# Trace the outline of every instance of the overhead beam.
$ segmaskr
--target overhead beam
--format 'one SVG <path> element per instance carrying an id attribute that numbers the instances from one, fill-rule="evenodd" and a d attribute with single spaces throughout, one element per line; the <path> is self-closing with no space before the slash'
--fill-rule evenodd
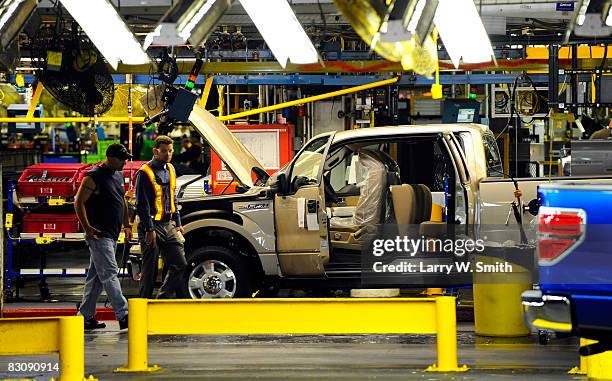
<path id="1" fill-rule="evenodd" d="M 284 69 L 275 61 L 225 62 L 208 62 L 204 63 L 200 72 L 204 74 L 243 74 L 266 73 L 339 73 L 348 74 L 404 72 L 400 63 L 382 60 L 372 61 L 327 61 L 311 64 L 288 64 Z M 440 70 L 494 71 L 547 70 L 549 62 L 545 59 L 533 60 L 516 59 L 518 60 L 498 60 L 497 66 L 492 62 L 476 64 L 465 64 L 456 69 L 450 61 L 440 61 Z M 142 65 L 126 66 L 120 64 L 116 73 L 139 74 L 147 74 L 155 71 L 151 65 Z M 188 74 L 195 60 L 181 60 L 178 64 L 180 74 Z M 567 61 L 568 67 L 572 63 Z"/>
<path id="2" fill-rule="evenodd" d="M 391 78 L 391 76 L 370 74 L 362 75 L 338 75 L 302 74 L 270 74 L 252 75 L 216 75 L 213 82 L 217 85 L 283 85 L 316 86 L 357 86 Z M 506 74 L 459 74 L 453 75 L 440 73 L 440 81 L 441 85 L 482 84 L 493 84 L 512 83 L 517 75 L 512 73 Z M 396 85 L 427 86 L 433 84 L 435 80 L 417 75 L 405 74 L 397 81 Z M 132 83 L 142 85 L 150 84 L 150 75 L 134 75 Z M 547 83 L 549 77 L 545 74 L 530 74 L 532 80 L 536 83 Z M 113 75 L 114 84 L 125 84 L 125 75 Z M 32 83 L 36 78 L 31 75 L 24 75 L 24 83 Z M 187 79 L 186 74 L 178 77 L 176 83 L 185 83 Z M 195 83 L 202 86 L 206 81 L 201 75 Z M 15 81 L 13 76 L 10 81 Z"/>

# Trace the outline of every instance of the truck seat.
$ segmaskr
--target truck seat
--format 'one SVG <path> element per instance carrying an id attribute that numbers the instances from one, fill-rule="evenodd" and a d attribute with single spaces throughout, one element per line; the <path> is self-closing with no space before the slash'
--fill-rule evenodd
<path id="1" fill-rule="evenodd" d="M 430 222 L 432 206 L 432 196 L 431 192 L 427 186 L 423 184 L 403 184 L 390 187 L 393 200 L 393 206 L 396 220 L 400 230 L 400 234 L 404 235 L 408 233 L 408 225 L 419 224 L 419 233 L 427 237 L 438 237 L 446 232 L 447 226 L 445 222 Z"/>

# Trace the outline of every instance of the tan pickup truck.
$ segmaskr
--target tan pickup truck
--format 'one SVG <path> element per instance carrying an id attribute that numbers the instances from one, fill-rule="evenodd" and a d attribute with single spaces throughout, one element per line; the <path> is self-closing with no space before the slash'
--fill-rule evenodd
<path id="1" fill-rule="evenodd" d="M 361 287 L 361 253 L 368 228 L 385 223 L 422 225 L 425 231 L 434 231 L 442 225 L 505 224 L 508 219 L 511 202 L 515 200 L 513 181 L 503 178 L 501 161 L 494 135 L 485 126 L 472 124 L 379 127 L 327 133 L 311 138 L 287 165 L 270 178 L 263 167 L 226 127 L 196 103 L 189 117 L 194 129 L 206 139 L 241 185 L 242 193 L 182 199 L 180 209 L 185 230 L 187 263 L 186 281 L 192 298 L 242 297 L 268 287 L 301 287 L 348 288 Z M 548 179 L 520 179 L 519 183 L 526 203 L 536 198 L 537 185 Z M 522 207 L 526 223 L 532 216 Z M 516 224 L 515 218 L 509 218 L 509 224 Z"/>

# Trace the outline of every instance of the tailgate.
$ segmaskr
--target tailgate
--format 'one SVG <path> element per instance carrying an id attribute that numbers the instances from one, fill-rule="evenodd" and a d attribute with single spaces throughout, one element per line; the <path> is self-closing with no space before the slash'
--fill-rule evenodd
<path id="1" fill-rule="evenodd" d="M 557 261 L 540 263 L 540 282 L 542 290 L 550 293 L 577 294 L 586 293 L 591 294 L 608 293 L 612 292 L 612 220 L 612 186 L 590 182 L 589 184 L 553 184 L 542 187 L 539 192 L 543 207 L 554 208 L 549 210 L 574 211 L 584 216 L 580 236 L 570 248 L 564 251 Z"/>

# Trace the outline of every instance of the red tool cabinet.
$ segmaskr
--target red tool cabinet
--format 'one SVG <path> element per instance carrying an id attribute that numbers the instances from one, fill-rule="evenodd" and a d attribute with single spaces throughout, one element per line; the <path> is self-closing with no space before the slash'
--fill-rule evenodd
<path id="1" fill-rule="evenodd" d="M 292 125 L 282 124 L 271 124 L 269 125 L 227 125 L 228 129 L 233 132 L 237 139 L 242 142 L 245 146 L 264 167 L 267 173 L 271 175 L 276 172 L 293 158 L 293 143 L 294 131 Z M 215 152 L 211 150 L 211 194 L 220 194 L 227 187 L 225 194 L 231 193 L 235 193 L 235 188 L 238 183 L 234 181 L 230 184 L 232 176 Z"/>

